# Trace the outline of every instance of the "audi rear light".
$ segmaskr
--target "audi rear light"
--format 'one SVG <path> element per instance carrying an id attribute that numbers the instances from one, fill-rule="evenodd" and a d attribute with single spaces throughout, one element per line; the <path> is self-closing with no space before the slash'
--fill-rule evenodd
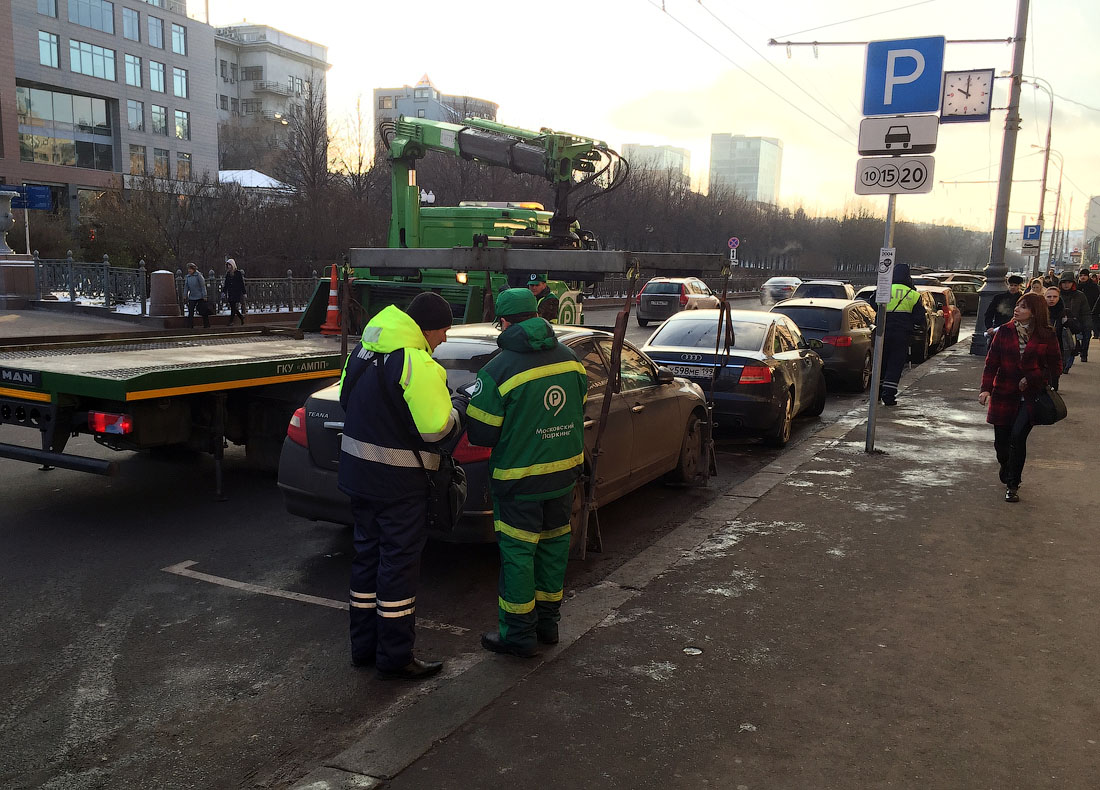
<path id="1" fill-rule="evenodd" d="M 826 336 L 821 339 L 823 343 L 837 347 L 850 347 L 852 344 L 852 340 L 851 336 L 844 335 L 842 336 Z"/>
<path id="2" fill-rule="evenodd" d="M 452 454 L 455 460 L 460 463 L 470 463 L 484 461 L 488 461 L 492 451 L 491 448 L 474 445 L 470 443 L 466 432 L 463 433 Z"/>
<path id="3" fill-rule="evenodd" d="M 309 444 L 306 428 L 306 418 L 304 406 L 295 411 L 289 422 L 287 432 L 287 437 L 300 446 L 308 448 Z"/>
<path id="4" fill-rule="evenodd" d="M 686 286 L 685 284 L 681 284 L 679 302 L 681 306 L 686 306 L 689 302 Z"/>
<path id="5" fill-rule="evenodd" d="M 640 290 L 636 296 L 636 306 L 640 306 L 641 291 Z"/>
<path id="6" fill-rule="evenodd" d="M 759 384 L 770 383 L 772 380 L 772 372 L 770 367 L 766 366 L 745 366 L 738 383 L 745 384 Z"/>
<path id="7" fill-rule="evenodd" d="M 88 413 L 88 426 L 94 433 L 123 435 L 133 433 L 133 418 L 129 415 L 108 413 L 92 411 Z"/>

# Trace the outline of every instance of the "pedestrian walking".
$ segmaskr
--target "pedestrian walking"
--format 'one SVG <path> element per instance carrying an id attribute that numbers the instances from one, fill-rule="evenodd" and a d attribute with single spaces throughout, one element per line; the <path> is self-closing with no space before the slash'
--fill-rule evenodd
<path id="1" fill-rule="evenodd" d="M 194 314 L 198 311 L 203 323 L 203 328 L 210 328 L 209 316 L 211 311 L 206 301 L 207 297 L 207 286 L 204 278 L 198 271 L 195 263 L 187 263 L 187 273 L 184 279 L 184 290 L 188 308 L 189 328 L 194 328 Z"/>
<path id="2" fill-rule="evenodd" d="M 508 289 L 498 296 L 495 307 L 503 329 L 497 341 L 502 351 L 479 372 L 468 410 L 468 439 L 473 444 L 493 448 L 488 464 L 501 566 L 498 587 L 498 628 L 480 638 L 482 646 L 490 651 L 528 657 L 537 654 L 537 643 L 552 644 L 558 642 L 558 625 L 570 544 L 573 490 L 584 463 L 584 406 L 587 396 L 587 375 L 572 350 L 558 342 L 552 326 L 537 314 L 535 295 L 527 289 Z"/>
<path id="3" fill-rule="evenodd" d="M 1058 287 L 1058 278 L 1053 268 L 1049 268 L 1043 278 L 1044 287 Z"/>
<path id="4" fill-rule="evenodd" d="M 1061 299 L 1061 293 L 1059 287 L 1050 287 L 1045 290 L 1045 300 L 1047 304 L 1050 324 L 1059 345 L 1063 366 L 1063 373 L 1068 372 L 1069 367 L 1072 363 L 1076 341 L 1074 335 L 1068 327 L 1064 304 Z"/>
<path id="5" fill-rule="evenodd" d="M 1040 295 L 1044 294 L 1045 287 L 1044 287 L 1042 278 L 1033 278 L 1029 284 L 1029 292 L 1035 293 Z"/>
<path id="6" fill-rule="evenodd" d="M 557 324 L 560 305 L 558 297 L 554 295 L 548 285 L 546 275 L 539 273 L 534 273 L 529 275 L 528 287 L 536 299 L 538 315 L 551 323 Z"/>
<path id="7" fill-rule="evenodd" d="M 439 672 L 444 662 L 422 660 L 413 656 L 416 599 L 421 555 L 426 539 L 428 511 L 428 471 L 440 468 L 439 450 L 461 434 L 461 413 L 453 407 L 445 371 L 430 355 L 445 338 L 452 321 L 451 307 L 440 295 L 427 291 L 414 298 L 405 312 L 393 305 L 385 307 L 366 326 L 358 349 L 350 354 L 341 382 L 340 400 L 345 412 L 338 473 L 338 487 L 351 498 L 355 553 L 352 563 L 350 591 L 350 633 L 352 661 L 355 666 L 375 666 L 379 676 L 388 679 L 420 679 Z"/>
<path id="8" fill-rule="evenodd" d="M 243 302 L 246 295 L 243 272 L 239 270 L 234 259 L 230 258 L 226 260 L 226 273 L 222 289 L 223 297 L 230 307 L 231 313 L 228 324 L 232 325 L 234 318 L 239 318 L 242 326 L 245 322 L 243 315 Z"/>
<path id="9" fill-rule="evenodd" d="M 1022 296 L 1014 309 L 1013 318 L 996 332 L 988 352 L 978 398 L 980 404 L 988 406 L 987 422 L 994 426 L 994 441 L 996 456 L 1000 466 L 999 479 L 1006 487 L 1005 502 L 1019 502 L 1018 492 L 1026 459 L 1026 442 L 1034 420 L 1034 401 L 1048 383 L 1055 388 L 1062 368 L 1058 344 L 1049 323 L 1047 304 L 1043 298 L 1031 293 Z"/>
<path id="10" fill-rule="evenodd" d="M 1007 322 L 1012 316 L 1015 304 L 1021 294 L 1023 278 L 1017 275 L 1012 275 L 1007 278 L 1007 291 L 999 294 L 992 299 L 983 317 L 984 321 L 983 328 L 987 336 L 993 336 L 992 330 Z"/>
<path id="11" fill-rule="evenodd" d="M 896 397 L 902 371 L 910 353 L 910 343 L 918 324 L 922 330 L 927 315 L 919 293 L 914 286 L 908 265 L 899 263 L 894 266 L 890 300 L 886 307 L 886 320 L 883 349 L 884 354 L 882 379 L 878 396 L 885 406 L 896 406 Z M 920 342 L 924 342 L 923 330 Z"/>
<path id="12" fill-rule="evenodd" d="M 1067 270 L 1062 274 L 1059 284 L 1062 300 L 1065 305 L 1069 325 L 1077 340 L 1077 350 L 1083 363 L 1088 361 L 1088 345 L 1091 338 L 1092 330 L 1090 310 L 1085 294 L 1077 290 L 1077 284 L 1072 271 Z"/>
<path id="13" fill-rule="evenodd" d="M 1085 331 L 1087 336 L 1084 345 L 1087 351 L 1088 341 L 1093 338 L 1100 337 L 1100 325 L 1098 325 L 1097 317 L 1100 313 L 1100 287 L 1091 279 L 1089 269 L 1081 269 L 1078 275 L 1077 289 L 1086 296 L 1089 306 L 1090 327 Z"/>

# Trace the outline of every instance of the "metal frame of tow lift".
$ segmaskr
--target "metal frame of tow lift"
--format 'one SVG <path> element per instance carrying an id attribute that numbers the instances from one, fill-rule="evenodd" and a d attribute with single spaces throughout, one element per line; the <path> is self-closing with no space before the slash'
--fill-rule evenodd
<path id="1" fill-rule="evenodd" d="M 589 550 L 602 552 L 602 539 L 597 516 L 594 529 L 589 528 L 597 484 L 596 473 L 612 397 L 620 391 L 619 361 L 638 279 L 642 270 L 652 270 L 659 276 L 681 276 L 714 272 L 725 276 L 722 303 L 728 313 L 726 298 L 730 271 L 728 262 L 722 255 L 699 253 L 659 253 L 595 250 L 489 247 L 457 247 L 444 249 L 412 248 L 355 248 L 348 251 L 347 266 L 368 269 L 375 273 L 412 276 L 420 269 L 450 269 L 456 272 L 519 273 L 546 272 L 550 279 L 599 281 L 609 274 L 628 275 L 629 286 L 624 305 L 617 315 L 613 335 L 608 392 L 603 402 L 592 453 L 587 459 L 588 472 L 584 484 L 584 499 L 576 557 L 583 560 Z M 702 475 L 703 481 L 718 473 L 713 438 L 712 403 L 707 403 L 703 453 L 706 459 Z"/>

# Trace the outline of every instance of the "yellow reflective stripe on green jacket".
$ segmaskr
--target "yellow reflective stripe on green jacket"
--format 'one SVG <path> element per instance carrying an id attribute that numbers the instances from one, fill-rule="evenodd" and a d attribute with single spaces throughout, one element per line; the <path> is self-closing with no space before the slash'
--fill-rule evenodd
<path id="1" fill-rule="evenodd" d="M 522 603 L 511 603 L 498 596 L 498 604 L 500 608 L 506 612 L 514 614 L 526 614 L 534 610 L 535 606 L 535 601 L 533 598 L 530 602 Z"/>
<path id="2" fill-rule="evenodd" d="M 488 425 L 497 426 L 501 426 L 504 420 L 503 416 L 493 414 L 475 406 L 469 405 L 467 408 L 467 417 L 478 420 Z"/>
<path id="3" fill-rule="evenodd" d="M 538 543 L 540 538 L 540 533 L 517 528 L 507 524 L 497 519 L 494 523 L 495 531 L 524 542 L 531 543 Z"/>
<path id="4" fill-rule="evenodd" d="M 501 397 L 522 384 L 538 379 L 569 372 L 575 372 L 586 377 L 586 370 L 579 361 L 571 360 L 533 368 L 526 370 L 511 377 L 498 386 L 498 390 Z"/>
<path id="5" fill-rule="evenodd" d="M 556 592 L 547 592 L 536 590 L 535 593 L 535 601 L 546 601 L 551 602 L 563 600 L 563 589 Z"/>
<path id="6" fill-rule="evenodd" d="M 492 478 L 499 480 L 517 480 L 525 477 L 569 470 L 581 465 L 583 461 L 583 452 L 569 458 L 558 461 L 536 464 L 526 467 L 510 468 L 504 469 L 500 468 L 492 470 Z"/>
<path id="7" fill-rule="evenodd" d="M 891 298 L 886 308 L 887 312 L 912 312 L 920 298 L 919 292 L 903 284 L 896 283 L 891 286 Z"/>

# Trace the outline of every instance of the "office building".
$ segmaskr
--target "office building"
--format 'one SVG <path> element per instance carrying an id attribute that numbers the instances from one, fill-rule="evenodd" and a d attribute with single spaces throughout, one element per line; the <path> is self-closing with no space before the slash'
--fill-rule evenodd
<path id="1" fill-rule="evenodd" d="M 185 3 L 179 0 L 14 0 L 0 4 L 0 182 L 50 185 L 58 210 L 68 210 L 75 224 L 84 205 L 105 189 L 122 186 L 126 176 L 150 174 L 168 180 L 191 181 L 217 172 L 217 116 L 210 98 L 213 94 L 214 29 L 187 16 Z"/>
<path id="2" fill-rule="evenodd" d="M 1084 238 L 1086 243 L 1100 236 L 1100 196 L 1094 196 L 1090 198 L 1085 217 L 1085 223 Z"/>
<path id="3" fill-rule="evenodd" d="M 373 92 L 375 115 L 375 128 L 385 121 L 395 121 L 399 116 L 416 117 L 457 123 L 468 117 L 496 120 L 499 105 L 490 101 L 469 96 L 443 94 L 436 88 L 425 73 L 415 86 L 404 85 L 398 88 L 376 88 Z"/>
<path id="4" fill-rule="evenodd" d="M 285 140 L 294 116 L 302 114 L 311 95 L 325 96 L 326 74 L 331 67 L 327 60 L 327 47 L 263 25 L 242 23 L 218 28 L 215 36 L 216 98 L 221 164 L 237 169 L 264 168 L 269 163 L 264 161 Z"/>
<path id="5" fill-rule="evenodd" d="M 687 149 L 669 146 L 658 146 L 627 143 L 623 145 L 621 153 L 632 168 L 675 173 L 690 179 L 690 153 Z"/>
<path id="6" fill-rule="evenodd" d="M 717 133 L 711 136 L 709 183 L 710 192 L 722 188 L 733 191 L 752 201 L 774 204 L 778 201 L 782 158 L 782 142 L 777 138 L 755 137 Z"/>

